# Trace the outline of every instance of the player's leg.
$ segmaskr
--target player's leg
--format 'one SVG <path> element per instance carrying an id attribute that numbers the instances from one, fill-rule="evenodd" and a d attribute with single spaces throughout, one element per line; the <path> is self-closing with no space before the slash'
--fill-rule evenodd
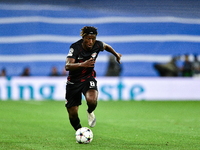
<path id="1" fill-rule="evenodd" d="M 94 127 L 96 124 L 96 118 L 94 114 L 94 111 L 97 105 L 97 103 L 98 91 L 94 89 L 91 89 L 87 91 L 85 95 L 85 96 L 87 103 L 88 107 L 87 112 L 88 119 L 88 123 L 90 127 Z"/>
<path id="2" fill-rule="evenodd" d="M 97 82 L 94 78 L 90 78 L 89 80 L 85 82 L 84 86 L 83 93 L 87 102 L 88 107 L 87 112 L 88 118 L 88 122 L 90 126 L 90 127 L 94 127 L 96 123 L 96 119 L 94 113 L 94 111 L 97 105 L 98 93 L 97 86 Z"/>
<path id="3" fill-rule="evenodd" d="M 72 106 L 74 107 L 67 108 L 68 113 L 70 122 L 74 129 L 77 130 L 80 128 L 81 128 L 80 120 L 78 116 L 78 108 L 80 107 L 76 106 Z"/>
<path id="4" fill-rule="evenodd" d="M 87 101 L 88 109 L 87 108 L 88 113 L 92 113 L 95 109 L 97 105 L 98 91 L 94 89 L 91 89 L 87 91 L 85 95 L 86 101 Z"/>
<path id="5" fill-rule="evenodd" d="M 91 89 L 87 91 L 85 95 L 85 96 L 87 103 L 88 107 L 87 112 L 88 119 L 88 123 L 90 127 L 94 127 L 96 124 L 96 118 L 94 114 L 94 111 L 97 105 L 97 103 L 98 91 L 94 89 Z"/>
<path id="6" fill-rule="evenodd" d="M 78 113 L 79 105 L 81 105 L 81 98 L 82 100 L 81 90 L 77 87 L 79 87 L 79 84 L 67 84 L 66 89 L 66 98 L 65 96 L 66 100 L 65 106 L 67 109 L 68 113 L 70 122 L 74 129 L 76 130 L 80 128 L 81 128 L 80 120 L 78 116 Z"/>

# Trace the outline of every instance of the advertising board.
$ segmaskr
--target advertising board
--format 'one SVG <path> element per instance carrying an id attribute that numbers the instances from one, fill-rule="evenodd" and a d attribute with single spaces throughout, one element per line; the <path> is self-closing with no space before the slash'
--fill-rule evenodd
<path id="1" fill-rule="evenodd" d="M 131 100 L 137 100 L 135 101 L 144 100 L 149 101 L 154 100 L 158 101 L 165 100 L 200 100 L 200 78 L 151 78 L 121 77 L 123 78 L 115 77 L 101 77 L 97 78 L 98 83 L 99 97 L 98 99 L 106 101 L 111 100 L 115 101 L 118 100 L 122 100 L 126 101 Z M 46 100 L 44 99 L 53 100 L 65 100 L 65 95 L 66 77 L 16 77 L 8 78 L 0 77 L 0 99 L 3 100 Z"/>

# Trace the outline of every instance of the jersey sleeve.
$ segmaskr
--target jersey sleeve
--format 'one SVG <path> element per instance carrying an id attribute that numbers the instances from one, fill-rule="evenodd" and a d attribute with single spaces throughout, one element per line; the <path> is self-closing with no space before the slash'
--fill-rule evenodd
<path id="1" fill-rule="evenodd" d="M 104 42 L 100 41 L 98 41 L 98 46 L 99 44 L 100 51 L 104 51 Z"/>
<path id="2" fill-rule="evenodd" d="M 67 58 L 72 58 L 76 59 L 78 54 L 77 51 L 76 47 L 73 45 L 71 45 L 69 51 L 68 56 L 67 54 Z"/>

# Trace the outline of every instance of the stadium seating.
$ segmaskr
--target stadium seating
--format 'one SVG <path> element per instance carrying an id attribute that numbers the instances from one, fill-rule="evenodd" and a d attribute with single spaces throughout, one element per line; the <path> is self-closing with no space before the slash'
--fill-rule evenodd
<path id="1" fill-rule="evenodd" d="M 52 66 L 56 66 L 60 72 L 63 70 L 70 45 L 72 43 L 81 38 L 80 36 L 80 29 L 86 25 L 91 25 L 97 27 L 99 34 L 96 40 L 101 40 L 111 45 L 117 51 L 123 55 L 122 60 L 122 76 L 159 76 L 152 65 L 157 62 L 166 63 L 173 55 L 183 55 L 186 53 L 191 55 L 200 53 L 200 18 L 191 15 L 194 14 L 185 11 L 192 10 L 186 6 L 192 7 L 192 5 L 185 2 L 181 7 L 177 3 L 172 11 L 163 10 L 159 15 L 154 12 L 159 12 L 159 8 L 153 12 L 154 7 L 158 5 L 162 8 L 167 8 L 166 5 L 159 3 L 156 5 L 143 5 L 137 1 L 133 3 L 127 0 L 121 5 L 116 5 L 112 7 L 119 10 L 111 9 L 114 2 L 109 0 L 107 10 L 100 5 L 101 1 L 97 1 L 86 6 L 83 1 L 71 1 L 63 6 L 58 5 L 30 4 L 25 3 L 21 4 L 0 4 L 0 69 L 6 68 L 8 76 L 16 76 L 20 75 L 25 67 L 30 67 L 32 76 L 49 76 Z M 104 76 L 107 68 L 109 54 L 104 52 L 99 54 L 95 68 L 98 76 Z M 181 17 L 178 13 L 180 9 L 184 12 Z M 94 12 L 93 7 L 101 6 Z M 131 11 L 131 6 L 136 9 Z M 169 14 L 166 12 L 173 12 L 173 14 Z M 149 16 L 147 12 L 152 12 Z M 120 1 L 115 2 L 120 4 Z M 173 5 L 172 1 L 170 4 Z"/>

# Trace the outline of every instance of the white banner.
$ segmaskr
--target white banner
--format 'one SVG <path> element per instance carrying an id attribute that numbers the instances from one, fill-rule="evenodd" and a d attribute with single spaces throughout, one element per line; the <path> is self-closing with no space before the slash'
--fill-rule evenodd
<path id="1" fill-rule="evenodd" d="M 132 100 L 191 100 L 200 100 L 200 78 L 147 78 L 125 77 L 120 78 L 116 77 L 97 77 L 99 94 L 99 100 L 125 100 L 123 101 Z M 18 77 L 8 78 L 0 77 L 0 100 L 21 100 L 19 99 L 27 100 L 42 100 L 46 99 L 59 100 L 65 100 L 65 95 L 66 77 Z"/>

